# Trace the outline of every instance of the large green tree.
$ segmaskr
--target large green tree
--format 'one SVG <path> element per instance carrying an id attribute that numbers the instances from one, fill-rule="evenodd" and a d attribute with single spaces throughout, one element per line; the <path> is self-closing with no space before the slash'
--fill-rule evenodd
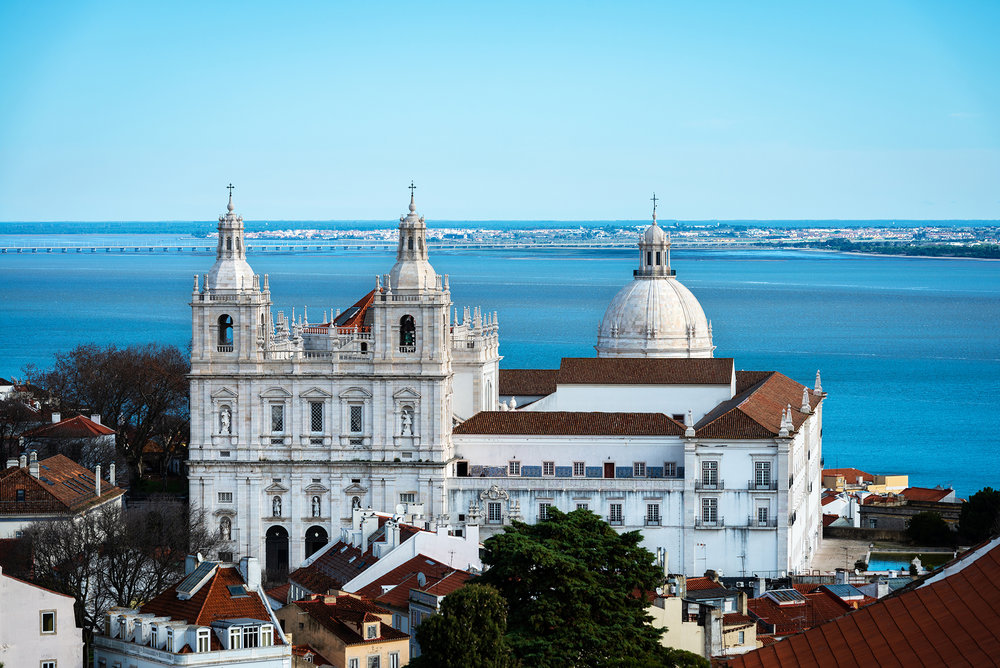
<path id="1" fill-rule="evenodd" d="M 980 542 L 1000 533 L 1000 490 L 995 490 L 989 486 L 972 495 L 962 506 L 959 522 L 960 530 L 964 537 L 973 542 Z"/>
<path id="2" fill-rule="evenodd" d="M 576 666 L 583 667 L 672 665 L 659 643 L 661 633 L 648 623 L 646 595 L 662 583 L 662 576 L 651 553 L 640 545 L 641 535 L 636 531 L 620 534 L 599 517 L 586 509 L 564 513 L 550 508 L 548 519 L 532 525 L 517 522 L 484 542 L 483 562 L 489 567 L 478 581 L 494 586 L 508 603 L 508 635 L 516 657 L 526 666 Z"/>
<path id="3" fill-rule="evenodd" d="M 505 635 L 507 628 L 507 604 L 494 587 L 478 584 L 470 584 L 444 597 L 440 613 L 424 621 L 416 630 L 416 636 L 421 648 L 421 655 L 407 664 L 413 668 L 466 668 L 473 665 L 482 668 L 515 668 L 517 664 Z"/>
<path id="4" fill-rule="evenodd" d="M 908 522 L 906 531 L 909 538 L 916 544 L 928 546 L 949 545 L 954 541 L 954 533 L 939 513 L 928 511 L 915 514 Z"/>

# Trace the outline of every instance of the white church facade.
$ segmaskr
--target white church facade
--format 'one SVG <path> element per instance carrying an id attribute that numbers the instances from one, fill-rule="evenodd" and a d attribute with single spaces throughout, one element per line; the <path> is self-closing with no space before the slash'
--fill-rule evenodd
<path id="1" fill-rule="evenodd" d="M 190 498 L 206 512 L 225 539 L 218 558 L 263 557 L 269 578 L 280 578 L 351 523 L 354 507 L 397 510 L 436 526 L 478 525 L 484 538 L 514 520 L 538 521 L 552 508 L 567 511 L 586 506 L 622 530 L 641 529 L 646 547 L 660 555 L 671 571 L 697 574 L 710 567 L 728 573 L 774 574 L 806 570 L 821 536 L 819 493 L 823 394 L 818 382 L 812 390 L 776 372 L 738 371 L 732 359 L 713 357 L 712 330 L 696 298 L 677 280 L 670 264 L 670 240 L 654 220 L 639 242 L 639 265 L 632 280 L 612 301 L 599 328 L 596 358 L 565 358 L 557 370 L 500 370 L 498 315 L 465 308 L 461 320 L 451 302 L 448 275 L 438 275 L 428 261 L 425 224 L 411 198 L 409 212 L 400 218 L 396 263 L 352 306 L 319 324 L 272 314 L 268 276 L 255 275 L 247 262 L 242 220 L 230 205 L 219 221 L 218 258 L 208 274 L 195 278 L 192 296 L 191 440 L 189 450 Z"/>

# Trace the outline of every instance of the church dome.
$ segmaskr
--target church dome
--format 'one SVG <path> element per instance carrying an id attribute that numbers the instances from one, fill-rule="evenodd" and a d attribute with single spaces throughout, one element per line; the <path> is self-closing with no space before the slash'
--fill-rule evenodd
<path id="1" fill-rule="evenodd" d="M 638 245 L 640 261 L 632 282 L 621 289 L 608 306 L 599 328 L 597 351 L 598 357 L 712 357 L 714 349 L 711 327 L 698 300 L 676 277 L 670 265 L 671 237 L 657 224 L 654 207 L 653 222 L 644 232 Z"/>

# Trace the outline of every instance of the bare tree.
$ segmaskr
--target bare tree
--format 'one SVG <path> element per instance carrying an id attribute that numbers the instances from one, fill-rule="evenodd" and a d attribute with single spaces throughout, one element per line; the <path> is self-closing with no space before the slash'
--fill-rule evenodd
<path id="1" fill-rule="evenodd" d="M 16 457 L 19 452 L 18 439 L 19 435 L 31 426 L 38 422 L 38 415 L 33 411 L 18 398 L 8 398 L 0 400 L 0 454 L 3 462 L 12 457 Z"/>
<path id="2" fill-rule="evenodd" d="M 178 431 L 176 423 L 186 424 L 189 418 L 187 373 L 190 363 L 177 347 L 150 344 L 143 346 L 134 345 L 124 348 L 112 346 L 81 345 L 66 353 L 57 354 L 55 366 L 44 375 L 47 386 L 67 404 L 100 413 L 105 424 L 116 431 L 116 448 L 126 459 L 131 473 L 138 479 L 143 470 L 142 452 L 149 440 L 172 440 Z"/>

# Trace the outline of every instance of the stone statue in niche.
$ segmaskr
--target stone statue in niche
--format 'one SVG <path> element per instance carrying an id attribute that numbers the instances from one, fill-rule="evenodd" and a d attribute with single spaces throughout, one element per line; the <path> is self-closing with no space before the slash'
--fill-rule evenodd
<path id="1" fill-rule="evenodd" d="M 224 406 L 220 409 L 219 416 L 219 434 L 231 434 L 231 410 L 228 406 Z"/>
<path id="2" fill-rule="evenodd" d="M 274 496 L 272 502 L 272 517 L 281 517 L 282 511 L 282 502 L 280 496 Z"/>
<path id="3" fill-rule="evenodd" d="M 352 510 L 355 509 L 360 509 L 361 507 L 361 503 L 360 498 L 356 496 L 352 498 Z"/>
<path id="4" fill-rule="evenodd" d="M 231 536 L 232 528 L 231 521 L 228 517 L 223 517 L 220 521 L 220 534 L 221 540 L 226 541 L 231 540 Z"/>
<path id="5" fill-rule="evenodd" d="M 320 500 L 318 496 L 313 496 L 311 505 L 312 511 L 312 517 L 321 517 L 321 507 Z"/>
<path id="6" fill-rule="evenodd" d="M 412 410 L 408 408 L 404 408 L 401 415 L 401 435 L 406 436 L 411 436 L 413 431 L 413 419 Z"/>

